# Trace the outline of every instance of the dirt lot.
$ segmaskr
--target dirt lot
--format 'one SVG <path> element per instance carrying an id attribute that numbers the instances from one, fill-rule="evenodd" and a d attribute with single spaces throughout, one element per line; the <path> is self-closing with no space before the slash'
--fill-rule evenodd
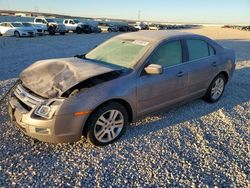
<path id="1" fill-rule="evenodd" d="M 179 107 L 153 115 L 131 125 L 123 138 L 114 144 L 103 148 L 96 148 L 86 143 L 84 139 L 74 144 L 63 144 L 53 145 L 40 142 L 33 144 L 31 139 L 25 136 L 9 121 L 5 104 L 1 106 L 0 117 L 0 187 L 19 186 L 30 186 L 34 187 L 47 186 L 81 186 L 88 187 L 92 186 L 105 187 L 111 185 L 116 187 L 141 186 L 197 186 L 242 187 L 249 187 L 250 183 L 250 57 L 250 32 L 212 27 L 206 27 L 201 29 L 189 30 L 188 31 L 205 35 L 214 39 L 224 46 L 235 49 L 237 56 L 237 67 L 233 78 L 226 88 L 223 98 L 217 104 L 209 104 L 200 99 Z M 11 37 L 0 37 L 0 97 L 9 88 L 22 69 L 37 60 L 49 58 L 66 57 L 85 52 L 116 34 L 99 34 L 83 35 L 69 34 L 65 36 L 49 36 L 33 38 L 25 38 L 19 39 Z"/>

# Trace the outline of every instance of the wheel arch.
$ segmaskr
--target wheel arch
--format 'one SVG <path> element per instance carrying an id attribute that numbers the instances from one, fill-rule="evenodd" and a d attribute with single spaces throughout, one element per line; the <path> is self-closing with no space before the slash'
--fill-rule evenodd
<path id="1" fill-rule="evenodd" d="M 120 98 L 113 98 L 115 99 L 111 99 L 104 102 L 100 104 L 93 110 L 91 114 L 95 112 L 95 111 L 108 103 L 113 102 L 119 103 L 120 104 L 124 106 L 128 114 L 128 119 L 129 117 L 128 121 L 131 122 L 132 122 L 133 118 L 133 113 L 131 105 L 125 100 Z"/>
<path id="2" fill-rule="evenodd" d="M 229 79 L 229 75 L 226 71 L 222 71 L 220 72 L 215 76 L 222 75 L 224 76 L 226 80 L 225 79 L 226 83 L 227 83 Z"/>

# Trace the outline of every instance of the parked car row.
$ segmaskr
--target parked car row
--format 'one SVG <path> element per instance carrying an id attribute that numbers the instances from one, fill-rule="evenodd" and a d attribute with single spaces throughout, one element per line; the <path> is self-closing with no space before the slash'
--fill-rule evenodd
<path id="1" fill-rule="evenodd" d="M 132 32 L 137 31 L 140 29 L 132 25 L 128 25 L 116 26 L 105 22 L 101 22 L 96 26 L 85 23 L 82 22 L 76 19 L 67 19 L 63 20 L 63 23 L 59 23 L 54 20 L 56 19 L 50 18 L 40 17 L 36 17 L 33 22 L 6 22 L 0 23 L 0 35 L 6 35 L 20 37 L 31 36 L 42 35 L 46 34 L 53 35 L 57 34 L 64 35 L 65 33 L 72 32 L 79 34 L 85 33 L 86 34 L 92 33 L 111 32 Z"/>
<path id="2" fill-rule="evenodd" d="M 149 28 L 149 30 L 165 30 L 180 29 L 187 29 L 192 28 L 197 26 L 195 25 L 173 25 L 157 24 L 153 24 L 148 26 Z"/>
<path id="3" fill-rule="evenodd" d="M 246 26 L 232 25 L 225 25 L 221 27 L 224 28 L 229 28 L 241 30 L 246 31 L 250 31 L 250 26 Z"/>

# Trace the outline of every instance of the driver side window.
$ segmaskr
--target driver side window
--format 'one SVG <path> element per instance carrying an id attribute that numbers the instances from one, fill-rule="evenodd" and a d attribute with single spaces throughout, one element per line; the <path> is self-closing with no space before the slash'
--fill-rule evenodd
<path id="1" fill-rule="evenodd" d="M 179 40 L 177 41 L 175 41 L 169 42 L 159 47 L 150 58 L 150 64 L 158 64 L 164 66 L 162 67 L 167 67 L 175 65 L 182 63 L 182 50 L 181 41 Z"/>

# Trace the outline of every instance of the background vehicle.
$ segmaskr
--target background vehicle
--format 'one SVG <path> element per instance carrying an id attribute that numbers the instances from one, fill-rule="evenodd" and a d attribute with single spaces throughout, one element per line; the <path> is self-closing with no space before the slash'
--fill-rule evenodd
<path id="1" fill-rule="evenodd" d="M 43 27 L 45 31 L 46 31 L 51 35 L 55 35 L 57 33 L 61 33 L 59 34 L 64 35 L 66 33 L 66 29 L 65 25 L 57 23 L 53 18 L 36 17 L 34 20 L 34 24 L 39 26 Z"/>
<path id="2" fill-rule="evenodd" d="M 154 24 L 150 24 L 152 25 L 149 25 L 149 30 L 159 30 L 158 26 Z"/>
<path id="3" fill-rule="evenodd" d="M 29 27 L 34 29 L 36 35 L 41 35 L 39 36 L 44 35 L 44 31 L 45 32 L 43 27 L 38 25 L 34 25 L 33 23 L 27 22 L 22 22 L 22 25 L 27 28 Z"/>
<path id="4" fill-rule="evenodd" d="M 134 25 L 135 28 L 139 30 L 143 29 L 142 28 L 141 26 L 136 24 L 137 25 Z"/>
<path id="5" fill-rule="evenodd" d="M 85 55 L 80 55 L 70 58 L 44 60 L 33 64 L 20 74 L 20 83 L 12 90 L 9 101 L 9 111 L 10 115 L 25 134 L 43 141 L 52 142 L 71 142 L 79 140 L 83 133 L 92 144 L 101 146 L 109 144 L 117 140 L 124 132 L 128 123 L 141 117 L 164 108 L 169 107 L 198 98 L 204 97 L 209 102 L 213 103 L 219 100 L 223 94 L 225 86 L 232 76 L 235 68 L 235 53 L 230 49 L 224 48 L 209 38 L 199 35 L 177 32 L 153 31 L 144 31 L 119 35 L 107 41 L 95 48 Z"/>
<path id="6" fill-rule="evenodd" d="M 91 27 L 89 27 L 91 26 L 85 23 L 83 23 L 76 19 L 65 19 L 63 22 L 63 23 L 66 27 L 67 31 L 71 31 L 75 32 L 79 34 L 84 33 L 91 33 L 92 31 Z"/>
<path id="7" fill-rule="evenodd" d="M 120 32 L 128 32 L 129 31 L 129 27 L 127 26 L 120 26 L 118 27 Z"/>
<path id="8" fill-rule="evenodd" d="M 135 27 L 133 26 L 135 25 L 128 25 L 128 31 L 132 32 L 139 31 L 139 29 Z"/>
<path id="9" fill-rule="evenodd" d="M 93 33 L 101 33 L 102 32 L 101 28 L 100 28 L 97 26 L 91 26 L 93 25 L 90 26 Z"/>
<path id="10" fill-rule="evenodd" d="M 0 24 L 0 33 L 3 35 L 13 36 L 20 37 L 34 36 L 35 35 L 35 31 L 33 27 L 26 27 L 20 23 L 18 22 L 4 22 Z"/>
<path id="11" fill-rule="evenodd" d="M 103 33 L 103 31 L 114 32 L 118 32 L 119 30 L 119 28 L 117 26 L 111 25 L 107 23 L 101 22 L 100 21 L 98 27 L 99 25 L 99 27 L 102 31 Z"/>

